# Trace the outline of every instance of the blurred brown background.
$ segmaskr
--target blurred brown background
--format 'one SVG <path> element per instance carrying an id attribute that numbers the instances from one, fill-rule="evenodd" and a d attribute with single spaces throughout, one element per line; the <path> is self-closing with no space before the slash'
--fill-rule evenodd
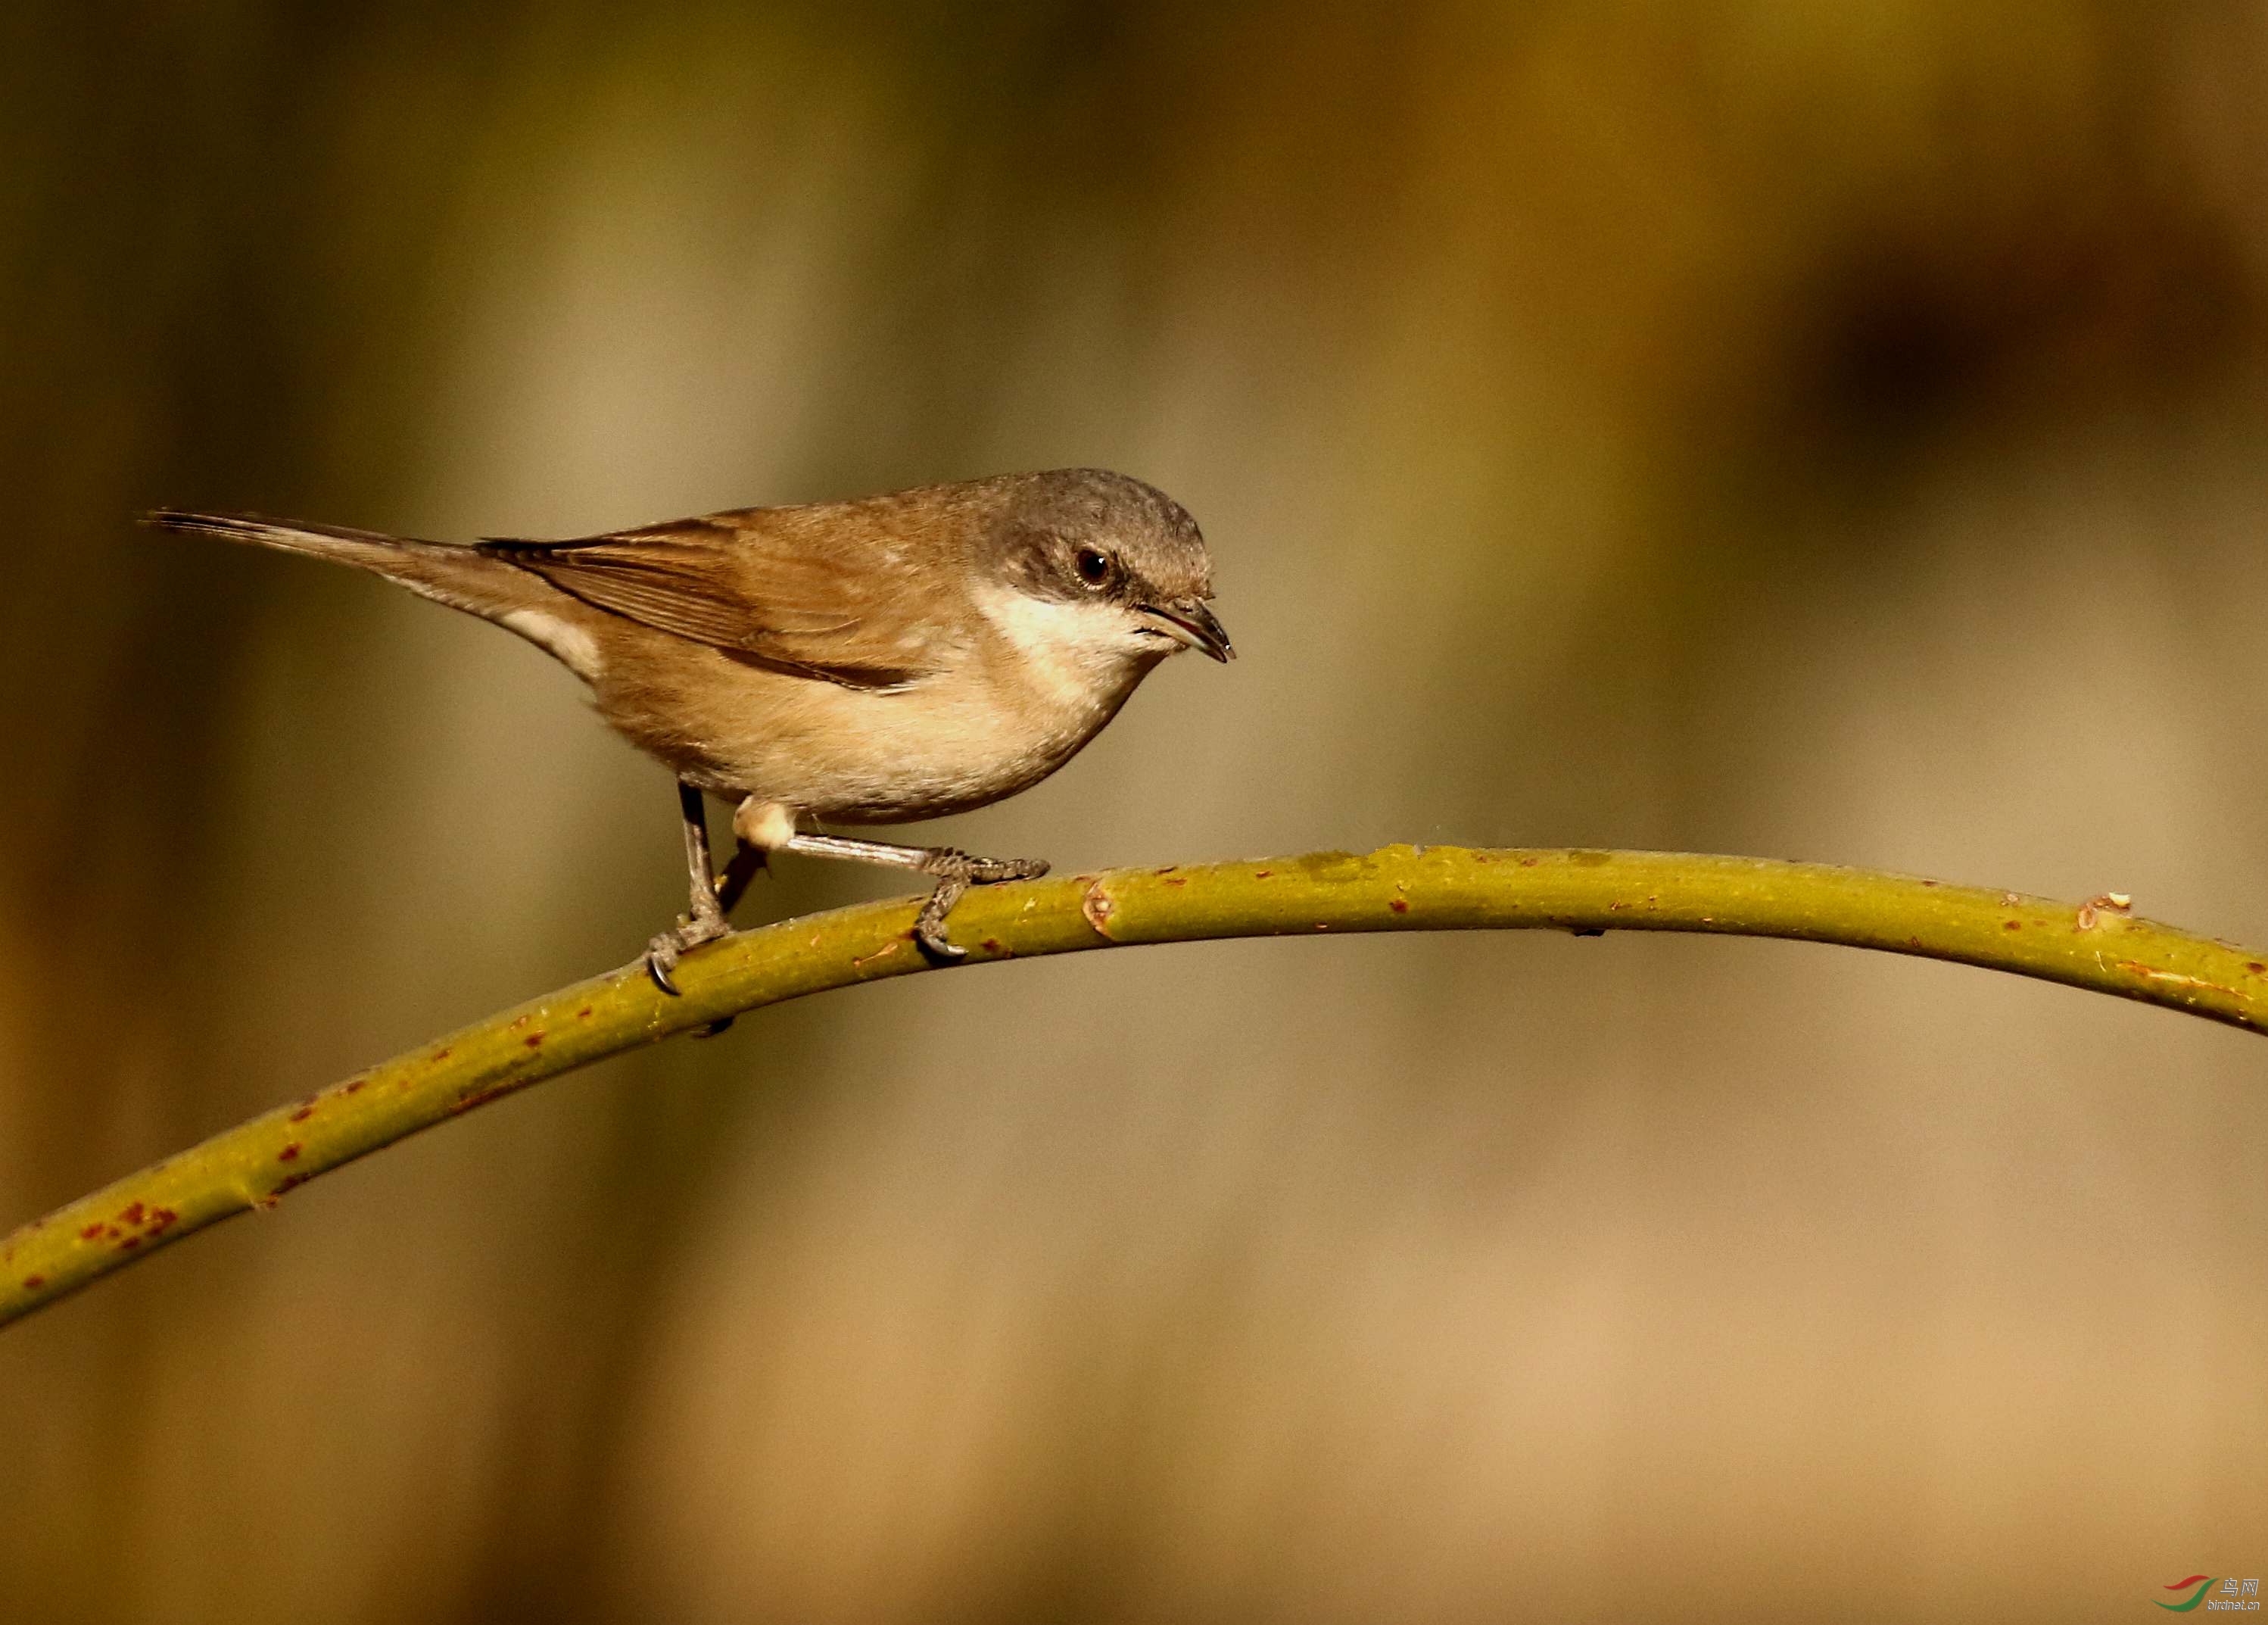
<path id="1" fill-rule="evenodd" d="M 939 835 L 1079 867 L 1415 841 L 1660 846 L 1832 859 L 2066 896 L 2127 890 L 2150 915 L 2267 940 L 2268 10 L 2043 0 L 1398 6 L 549 4 L 14 4 L 0 14 L 0 1226 L 491 1008 L 625 959 L 681 900 L 668 779 L 603 731 L 565 674 L 519 642 L 347 572 L 133 530 L 148 504 L 239 507 L 439 536 L 555 533 L 1066 462 L 1122 467 L 1176 493 L 1212 537 L 1238 665 L 1175 662 L 1056 781 Z M 2134 1618 L 2183 1574 L 2268 1574 L 2268 1050 L 2233 1030 L 1983 972 L 1785 943 L 1511 937 L 1215 945 L 1019 966 L 829 997 L 561 1082 L 396 1149 L 0 1334 L 0 1617 L 13 1621 L 870 1621 Z M 895 888 L 806 863 L 757 892 L 747 920 Z"/>

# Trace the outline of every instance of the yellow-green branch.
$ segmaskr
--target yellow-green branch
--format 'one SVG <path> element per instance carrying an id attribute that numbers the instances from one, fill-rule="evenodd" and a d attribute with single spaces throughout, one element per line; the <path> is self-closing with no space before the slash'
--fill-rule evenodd
<path id="1" fill-rule="evenodd" d="M 2268 955 L 2134 918 L 2112 897 L 2079 905 L 1855 869 L 1727 857 L 1616 852 L 1392 847 L 1366 855 L 1330 853 L 1248 862 L 1108 872 L 975 890 L 954 912 L 951 933 L 976 963 L 1139 943 L 1395 930 L 1521 929 L 1688 931 L 1807 940 L 1957 961 L 2157 1004 L 2268 1032 Z M 676 973 L 682 997 L 661 995 L 636 964 L 502 1013 L 246 1123 L 26 1225 L 0 1244 L 0 1325 L 207 1225 L 276 1200 L 306 1180 L 487 1102 L 609 1055 L 805 994 L 932 969 L 909 939 L 910 900 L 856 906 L 749 930 L 688 957 Z"/>

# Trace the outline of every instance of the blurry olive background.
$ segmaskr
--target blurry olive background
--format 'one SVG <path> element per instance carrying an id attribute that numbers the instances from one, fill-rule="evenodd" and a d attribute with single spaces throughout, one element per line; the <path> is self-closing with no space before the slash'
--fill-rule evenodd
<path id="1" fill-rule="evenodd" d="M 1071 868 L 1419 841 L 1669 846 L 1830 859 L 2076 897 L 2107 889 L 2205 932 L 2267 941 L 2268 11 L 2058 0 L 1454 5 L 544 5 L 16 4 L 0 15 L 0 1225 L 495 1008 L 628 958 L 682 900 L 669 780 L 595 721 L 571 678 L 519 641 L 347 572 L 133 529 L 152 503 L 245 508 L 438 536 L 561 533 L 1018 469 L 1096 462 L 1156 480 L 1205 525 L 1240 662 L 1175 661 L 1055 781 L 937 834 Z M 2268 1049 L 2228 1029 L 1974 971 L 1787 943 L 1526 936 L 1223 944 L 995 969 L 832 996 L 564 1080 L 393 1149 L 0 1334 L 0 1617 L 26 1621 L 835 1621 L 2131 1618 L 2182 1575 L 2268 1573 Z M 747 919 L 888 893 L 891 880 L 788 863 Z"/>

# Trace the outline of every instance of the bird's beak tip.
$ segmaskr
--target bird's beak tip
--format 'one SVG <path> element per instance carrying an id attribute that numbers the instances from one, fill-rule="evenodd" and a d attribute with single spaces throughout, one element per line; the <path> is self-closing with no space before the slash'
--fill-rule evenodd
<path id="1" fill-rule="evenodd" d="M 1225 629 L 1208 607 L 1201 602 L 1195 606 L 1195 618 L 1199 621 L 1207 637 L 1200 646 L 1207 654 L 1220 663 L 1227 663 L 1236 659 L 1236 652 Z"/>
<path id="2" fill-rule="evenodd" d="M 1148 605 L 1144 607 L 1154 627 L 1186 646 L 1201 651 L 1219 662 L 1226 663 L 1236 656 L 1225 629 L 1202 600 L 1172 605 Z"/>

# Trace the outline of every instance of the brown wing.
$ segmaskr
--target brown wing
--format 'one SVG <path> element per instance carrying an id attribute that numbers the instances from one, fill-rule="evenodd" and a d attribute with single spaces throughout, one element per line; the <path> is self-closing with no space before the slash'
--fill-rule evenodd
<path id="1" fill-rule="evenodd" d="M 932 592 L 924 592 L 917 578 L 927 554 L 916 538 L 860 522 L 858 515 L 815 508 L 748 509 L 580 540 L 541 543 L 491 538 L 482 550 L 512 562 L 589 604 L 771 668 L 862 688 L 891 688 L 931 674 L 948 657 Z"/>

